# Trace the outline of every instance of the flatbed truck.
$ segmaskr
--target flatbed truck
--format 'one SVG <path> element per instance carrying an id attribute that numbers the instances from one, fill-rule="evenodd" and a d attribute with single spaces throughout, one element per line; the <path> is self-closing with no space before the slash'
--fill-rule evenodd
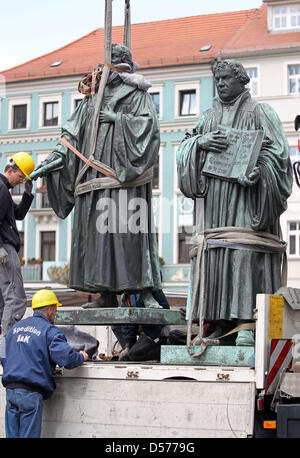
<path id="1" fill-rule="evenodd" d="M 56 390 L 51 399 L 44 402 L 42 437 L 57 438 L 166 438 L 174 440 L 181 438 L 227 438 L 278 437 L 300 437 L 300 375 L 298 371 L 300 327 L 300 303 L 288 304 L 282 295 L 261 295 L 257 296 L 255 315 L 255 347 L 234 347 L 218 346 L 208 347 L 201 357 L 195 358 L 189 355 L 186 346 L 161 346 L 161 362 L 88 361 L 74 370 L 61 369 L 56 376 Z M 0 437 L 5 437 L 4 417 L 5 411 L 5 389 L 0 385 Z M 58 314 L 59 324 L 72 315 L 67 307 L 60 307 Z M 287 348 L 284 359 L 278 367 L 281 346 Z M 74 315 L 79 326 L 83 326 L 82 311 Z M 277 365 L 270 366 L 276 349 Z"/>

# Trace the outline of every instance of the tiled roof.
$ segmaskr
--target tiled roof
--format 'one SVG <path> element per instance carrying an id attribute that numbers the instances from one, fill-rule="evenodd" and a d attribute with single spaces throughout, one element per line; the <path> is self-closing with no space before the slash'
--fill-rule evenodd
<path id="1" fill-rule="evenodd" d="M 267 31 L 267 3 L 263 3 L 259 9 L 255 9 L 233 12 L 188 17 L 176 19 L 135 24 L 131 26 L 133 60 L 139 63 L 140 68 L 161 67 L 177 65 L 209 62 L 218 55 L 236 55 L 269 50 L 300 48 L 300 32 L 274 34 Z M 102 28 L 96 30 L 59 49 L 1 73 L 8 82 L 64 76 L 69 75 L 78 75 L 91 71 L 99 62 L 103 61 L 103 44 L 104 32 Z M 123 26 L 113 27 L 113 42 L 123 42 Z M 200 48 L 210 45 L 210 49 L 200 53 Z M 61 61 L 60 65 L 51 67 L 51 64 Z"/>

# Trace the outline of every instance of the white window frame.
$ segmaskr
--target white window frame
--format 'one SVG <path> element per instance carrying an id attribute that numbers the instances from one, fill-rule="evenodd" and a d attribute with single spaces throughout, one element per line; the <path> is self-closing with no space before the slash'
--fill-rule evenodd
<path id="1" fill-rule="evenodd" d="M 45 151 L 37 152 L 37 162 L 36 166 L 40 165 L 43 160 L 51 153 L 50 149 L 49 151 Z M 42 204 L 42 196 L 40 192 L 36 193 L 36 209 L 41 210 L 43 209 Z M 36 186 L 37 188 L 41 187 L 42 183 L 42 179 L 40 176 L 36 181 Z"/>
<path id="2" fill-rule="evenodd" d="M 59 260 L 59 235 L 58 224 L 40 222 L 36 224 L 36 233 L 37 237 L 36 238 L 36 258 L 41 258 L 42 254 L 41 252 L 41 248 L 42 232 L 55 232 L 55 260 L 50 262 L 58 262 Z"/>
<path id="3" fill-rule="evenodd" d="M 70 95 L 71 102 L 70 107 L 70 114 L 74 114 L 73 113 L 75 110 L 75 101 L 80 99 L 80 100 L 84 99 L 85 95 L 77 91 L 75 92 L 71 92 Z"/>
<path id="4" fill-rule="evenodd" d="M 160 147 L 158 157 L 159 178 L 158 183 L 158 188 L 154 188 L 152 189 L 152 193 L 153 195 L 157 195 L 162 193 L 163 172 L 163 163 L 162 150 L 162 146 L 164 145 L 160 145 Z"/>
<path id="5" fill-rule="evenodd" d="M 13 97 L 8 99 L 8 131 L 18 132 L 26 130 L 29 130 L 30 126 L 31 101 L 31 96 L 28 96 L 24 97 Z M 26 127 L 24 128 L 13 128 L 13 111 L 14 107 L 20 105 L 27 105 Z"/>
<path id="6" fill-rule="evenodd" d="M 246 87 L 250 89 L 251 96 L 254 97 L 259 97 L 260 92 L 259 83 L 259 67 L 256 65 L 252 66 L 248 66 L 245 68 L 248 75 L 250 77 L 248 73 L 248 70 L 256 70 L 257 72 L 257 77 L 255 78 L 250 78 L 250 81 Z M 252 89 L 253 85 L 253 83 L 256 83 L 257 87 L 257 92 L 258 93 L 254 94 Z"/>
<path id="7" fill-rule="evenodd" d="M 269 7 L 268 12 L 268 17 L 269 29 L 273 31 L 274 32 L 283 32 L 291 30 L 292 31 L 300 29 L 300 24 L 295 26 L 291 24 L 291 19 L 293 14 L 292 12 L 292 8 L 296 7 L 300 7 L 300 2 L 297 3 L 288 5 L 283 3 L 280 3 Z M 277 17 L 286 17 L 286 26 L 282 27 L 276 27 L 275 22 L 275 21 Z M 286 8 L 286 14 L 284 15 L 280 14 L 280 15 L 275 14 L 275 9 L 277 8 Z M 300 10 L 299 12 L 299 17 L 300 15 Z"/>
<path id="8" fill-rule="evenodd" d="M 179 220 L 178 203 L 178 199 L 182 197 L 185 198 L 185 197 L 181 192 L 179 188 L 178 182 L 177 165 L 176 156 L 179 145 L 178 141 L 173 143 L 174 159 L 174 165 L 173 172 L 174 170 L 173 181 L 174 184 L 173 189 L 173 263 L 178 265 L 179 257 L 179 229 L 182 225 Z M 184 224 L 185 228 L 189 227 L 192 234 L 193 225 L 192 219 L 191 222 L 192 224 Z M 180 264 L 182 266 L 186 264 Z"/>
<path id="9" fill-rule="evenodd" d="M 300 69 L 300 61 L 293 63 L 292 62 L 287 64 L 287 93 L 290 95 L 295 96 L 299 96 L 300 92 L 300 72 L 298 75 L 290 75 L 290 70 L 289 70 L 291 66 L 298 66 Z M 298 85 L 299 89 L 297 92 L 291 92 L 290 89 L 290 81 L 292 78 L 293 77 L 297 77 L 294 79 L 299 80 L 299 81 Z"/>
<path id="10" fill-rule="evenodd" d="M 148 93 L 151 94 L 155 93 L 159 93 L 159 110 L 158 119 L 163 119 L 163 84 L 154 84 L 148 89 Z"/>
<path id="11" fill-rule="evenodd" d="M 289 147 L 290 154 L 290 158 L 292 163 L 300 161 L 300 150 L 299 152 L 298 147 L 297 145 L 293 145 Z M 296 150 L 296 154 L 291 154 L 291 150 Z"/>
<path id="12" fill-rule="evenodd" d="M 198 80 L 199 81 L 179 82 L 175 82 L 174 85 L 174 91 L 175 89 L 174 98 L 175 102 L 174 107 L 174 118 L 177 119 L 198 118 L 200 114 L 200 81 Z M 189 91 L 191 90 L 195 90 L 196 98 L 196 112 L 195 114 L 187 115 L 180 115 L 180 93 L 185 91 Z"/>
<path id="13" fill-rule="evenodd" d="M 300 258 L 300 220 L 292 220 L 287 222 L 287 238 L 288 242 L 290 239 L 290 235 L 295 236 L 295 253 L 290 255 L 290 251 L 289 242 L 287 248 L 287 253 L 289 258 Z M 295 223 L 299 226 L 298 227 L 297 229 L 293 230 L 290 229 L 290 225 L 291 223 Z"/>
<path id="14" fill-rule="evenodd" d="M 61 127 L 62 117 L 61 119 L 62 105 L 62 93 L 52 93 L 54 94 L 40 95 L 39 96 L 39 129 L 56 129 Z M 58 102 L 58 124 L 55 126 L 44 126 L 43 121 L 44 123 L 44 104 L 47 103 L 55 103 L 53 102 Z"/>

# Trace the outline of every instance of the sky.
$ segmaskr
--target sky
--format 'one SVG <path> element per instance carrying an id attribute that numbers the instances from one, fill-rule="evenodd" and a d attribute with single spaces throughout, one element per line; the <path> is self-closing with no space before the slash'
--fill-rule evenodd
<path id="1" fill-rule="evenodd" d="M 42 55 L 53 51 L 83 36 L 104 25 L 104 16 L 105 0 L 12 0 L 8 1 L 0 0 L 1 4 L 0 43 L 0 71 L 10 68 Z M 131 0 L 131 23 L 147 22 L 199 15 L 258 8 L 262 5 L 263 0 Z M 113 0 L 113 25 L 122 25 L 124 21 L 124 0 Z"/>

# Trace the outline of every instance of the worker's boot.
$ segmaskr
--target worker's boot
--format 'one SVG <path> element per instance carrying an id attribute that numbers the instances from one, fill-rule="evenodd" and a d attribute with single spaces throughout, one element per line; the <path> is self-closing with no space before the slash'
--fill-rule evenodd
<path id="1" fill-rule="evenodd" d="M 127 356 L 129 361 L 160 361 L 160 350 L 161 346 L 159 337 L 154 339 L 154 340 L 147 335 L 143 331 L 139 337 L 137 341 L 130 349 Z"/>
<path id="2" fill-rule="evenodd" d="M 82 308 L 86 309 L 93 308 L 111 308 L 118 307 L 118 303 L 117 298 L 115 293 L 108 291 L 106 291 L 101 293 L 101 297 L 99 297 L 96 301 L 87 303 L 82 305 Z"/>
<path id="3" fill-rule="evenodd" d="M 154 298 L 150 290 L 145 290 L 140 293 L 142 301 L 143 301 L 145 308 L 163 308 Z"/>

